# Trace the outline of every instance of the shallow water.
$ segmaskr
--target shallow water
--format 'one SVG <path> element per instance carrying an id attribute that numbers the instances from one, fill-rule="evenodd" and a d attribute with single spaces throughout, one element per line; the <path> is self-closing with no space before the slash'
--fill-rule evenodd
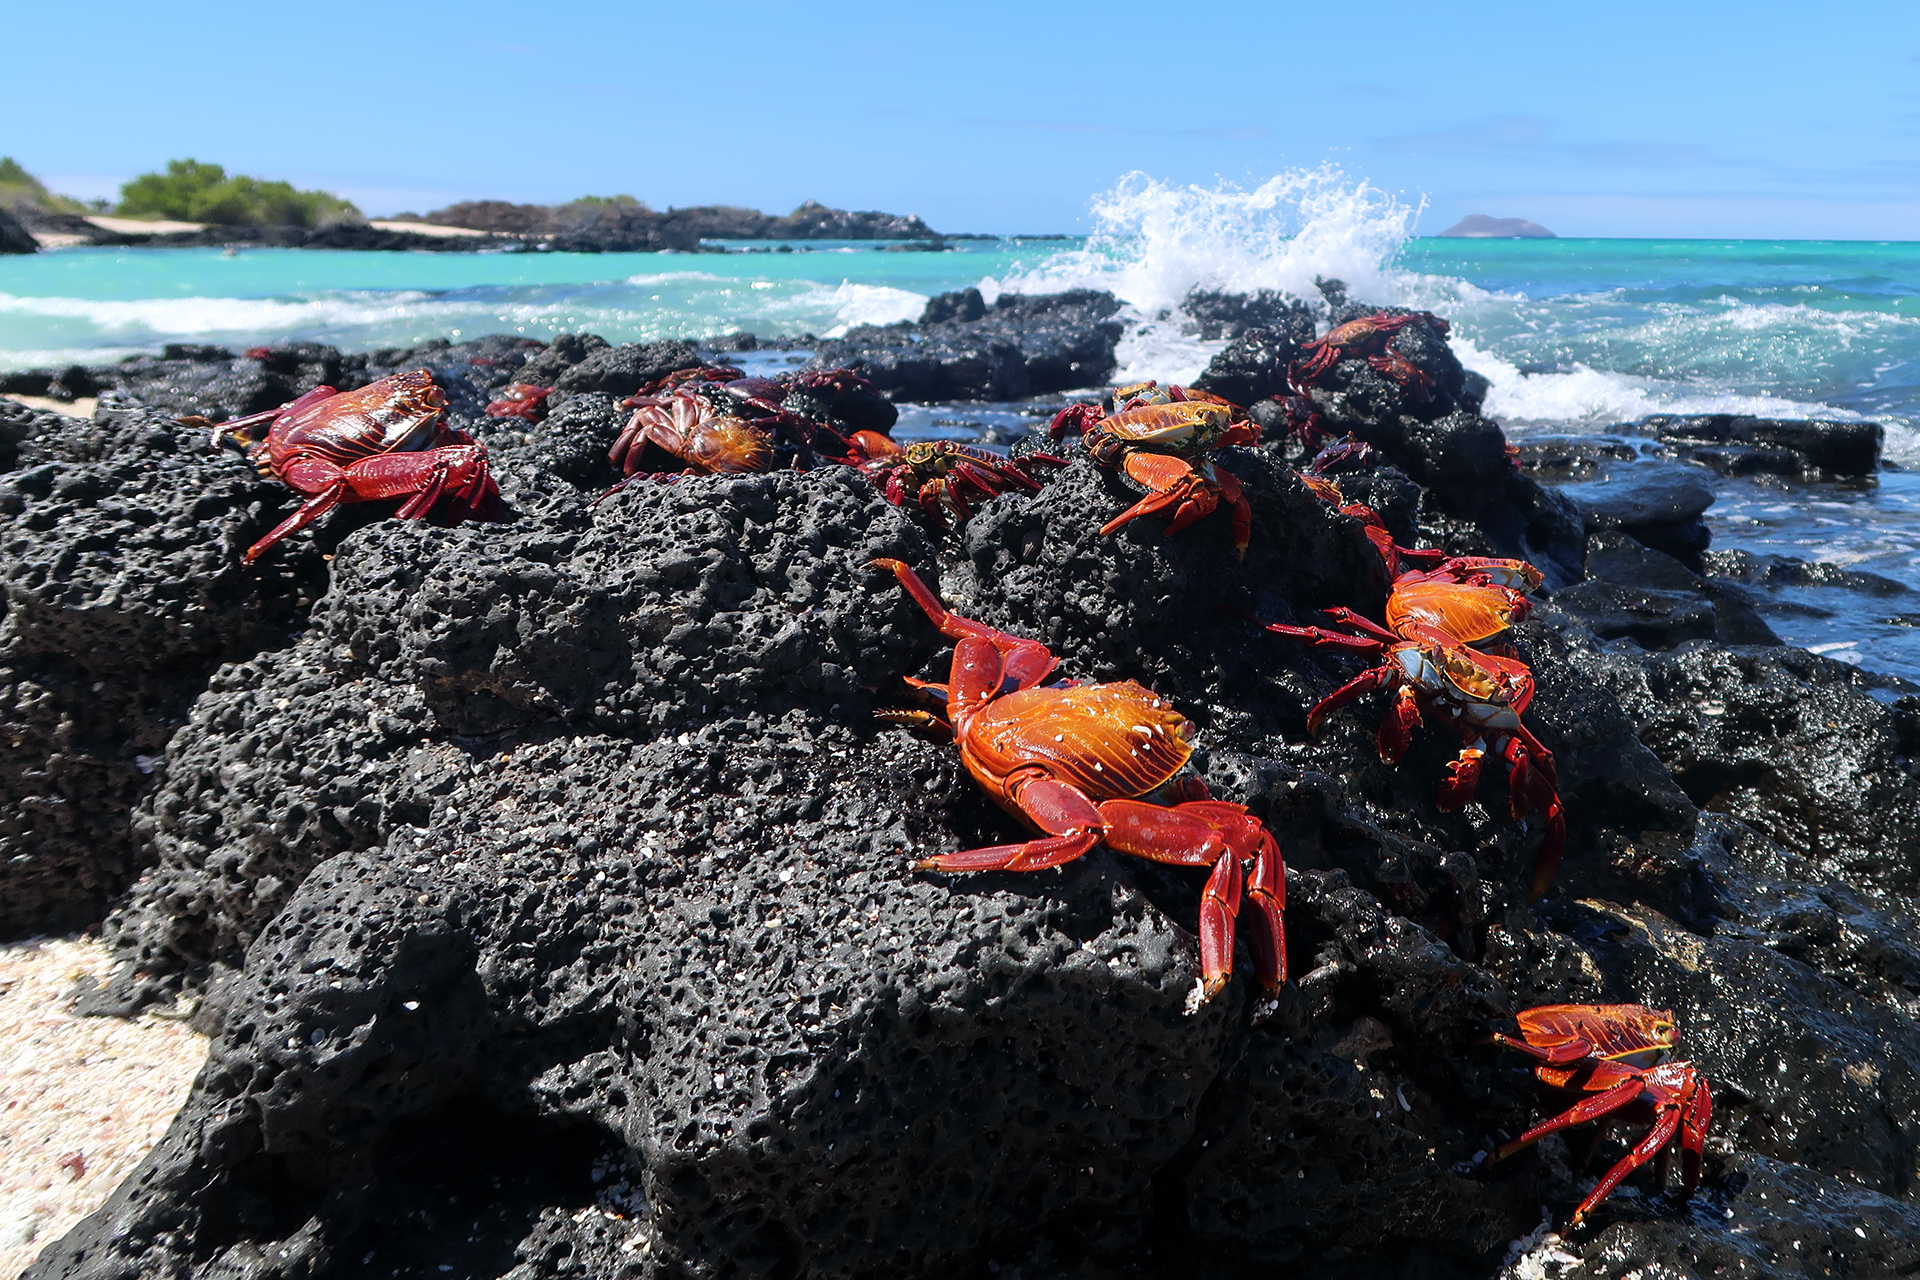
<path id="1" fill-rule="evenodd" d="M 1413 238 L 1417 209 L 1330 169 L 1285 173 L 1252 190 L 1177 188 L 1134 175 L 1093 200 L 1095 235 L 1066 241 L 956 241 L 950 253 L 894 252 L 869 242 L 741 246 L 709 254 L 404 253 L 75 249 L 0 260 L 0 368 L 105 360 L 179 341 L 242 346 L 303 338 L 363 350 L 506 330 L 538 337 L 585 329 L 617 341 L 728 333 L 838 335 L 853 325 L 915 318 L 931 294 L 976 284 L 986 291 L 1108 287 L 1128 302 L 1121 377 L 1191 378 L 1221 345 L 1188 333 L 1176 308 L 1189 288 L 1276 289 L 1316 299 L 1315 278 L 1338 277 L 1362 300 L 1428 307 L 1449 318 L 1462 360 L 1493 380 L 1486 409 L 1518 436 L 1540 431 L 1591 433 L 1659 411 L 1871 418 L 1887 425 L 1887 458 L 1896 468 L 1920 466 L 1920 243 L 1606 240 L 1470 241 Z M 1775 486 L 1718 480 L 1714 544 L 1836 562 L 1920 587 L 1920 475 L 1893 469 L 1866 486 Z M 1920 680 L 1920 598 L 1810 587 L 1769 596 L 1769 619 L 1785 638 L 1878 669 Z M 1010 434 L 1032 419 L 1017 406 L 910 407 L 902 431 L 955 438 Z M 760 368 L 784 367 L 785 352 L 755 356 Z"/>

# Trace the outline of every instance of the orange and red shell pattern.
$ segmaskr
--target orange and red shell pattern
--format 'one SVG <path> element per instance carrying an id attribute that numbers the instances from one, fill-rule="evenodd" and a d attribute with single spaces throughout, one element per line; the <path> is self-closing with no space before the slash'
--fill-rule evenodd
<path id="1" fill-rule="evenodd" d="M 1656 1159 L 1656 1183 L 1665 1184 L 1670 1151 L 1677 1139 L 1682 1155 L 1683 1192 L 1690 1194 L 1698 1185 L 1712 1114 L 1711 1087 L 1690 1062 L 1671 1060 L 1678 1038 L 1673 1012 L 1636 1005 L 1567 1005 L 1540 1006 L 1518 1013 L 1519 1037 L 1496 1033 L 1494 1041 L 1533 1058 L 1535 1078 L 1557 1094 L 1579 1097 L 1571 1108 L 1536 1125 L 1495 1151 L 1495 1161 L 1504 1159 L 1547 1135 L 1583 1122 L 1604 1125 L 1618 1119 L 1648 1123 L 1648 1130 L 1590 1191 L 1571 1216 L 1576 1227 L 1635 1170 Z"/>

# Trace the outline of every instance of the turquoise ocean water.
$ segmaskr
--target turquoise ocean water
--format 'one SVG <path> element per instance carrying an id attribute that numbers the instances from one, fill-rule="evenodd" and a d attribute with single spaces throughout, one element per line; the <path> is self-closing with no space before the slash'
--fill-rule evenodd
<path id="1" fill-rule="evenodd" d="M 1829 561 L 1920 584 L 1920 243 L 1605 240 L 1461 241 L 1412 236 L 1416 211 L 1379 191 L 1320 173 L 1284 175 L 1251 192 L 1174 188 L 1133 177 L 1093 201 L 1094 234 L 1084 239 L 961 241 L 951 253 L 887 252 L 874 244 L 815 244 L 793 253 L 746 245 L 710 254 L 395 254 L 275 251 L 75 249 L 0 260 L 0 368 L 103 361 L 181 341 L 244 346 L 296 338 L 366 349 L 504 331 L 539 337 L 585 329 L 615 341 L 728 333 L 837 335 L 853 325 L 916 318 L 930 294 L 976 284 L 989 294 L 1088 286 L 1112 289 L 1128 302 L 1123 376 L 1191 378 L 1219 346 L 1183 333 L 1177 304 L 1190 287 L 1274 288 L 1313 298 L 1315 276 L 1339 276 L 1361 300 L 1429 307 L 1451 319 L 1457 352 L 1494 382 L 1486 409 L 1513 433 L 1593 432 L 1658 411 L 1866 417 L 1887 424 L 1890 468 L 1872 484 L 1797 486 L 1719 480 L 1715 543 Z M 1872 598 L 1822 589 L 1769 619 L 1787 639 L 1865 666 L 1920 679 L 1920 597 Z M 936 420 L 964 435 L 966 409 Z"/>

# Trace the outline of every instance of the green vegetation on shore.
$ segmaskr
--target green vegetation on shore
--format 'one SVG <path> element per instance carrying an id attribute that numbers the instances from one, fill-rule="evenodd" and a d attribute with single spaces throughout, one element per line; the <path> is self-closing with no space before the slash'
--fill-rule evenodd
<path id="1" fill-rule="evenodd" d="M 52 193 L 36 178 L 10 157 L 0 157 L 0 207 L 17 216 L 39 214 L 63 214 L 82 215 L 97 211 L 80 201 Z"/>
<path id="2" fill-rule="evenodd" d="M 188 158 L 168 161 L 166 171 L 142 174 L 122 186 L 116 215 L 140 218 L 162 218 L 227 225 L 270 225 L 311 227 L 362 219 L 353 204 L 322 190 L 298 190 L 284 181 L 267 181 L 244 175 L 229 176 L 222 166 Z"/>

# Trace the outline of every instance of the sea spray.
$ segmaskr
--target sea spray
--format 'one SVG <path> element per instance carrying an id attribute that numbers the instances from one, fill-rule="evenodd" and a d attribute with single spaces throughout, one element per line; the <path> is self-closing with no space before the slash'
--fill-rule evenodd
<path id="1" fill-rule="evenodd" d="M 1067 250 L 1009 276 L 981 280 L 982 294 L 1051 292 L 1078 287 L 1110 290 L 1128 304 L 1119 378 L 1192 379 L 1224 344 L 1198 339 L 1179 308 L 1193 289 L 1249 294 L 1265 290 L 1305 300 L 1325 314 L 1316 280 L 1340 278 L 1357 298 L 1392 303 L 1421 285 L 1394 265 L 1422 210 L 1331 165 L 1285 171 L 1248 190 L 1224 182 L 1211 187 L 1166 183 L 1135 171 L 1092 200 L 1095 230 L 1082 248 Z"/>

